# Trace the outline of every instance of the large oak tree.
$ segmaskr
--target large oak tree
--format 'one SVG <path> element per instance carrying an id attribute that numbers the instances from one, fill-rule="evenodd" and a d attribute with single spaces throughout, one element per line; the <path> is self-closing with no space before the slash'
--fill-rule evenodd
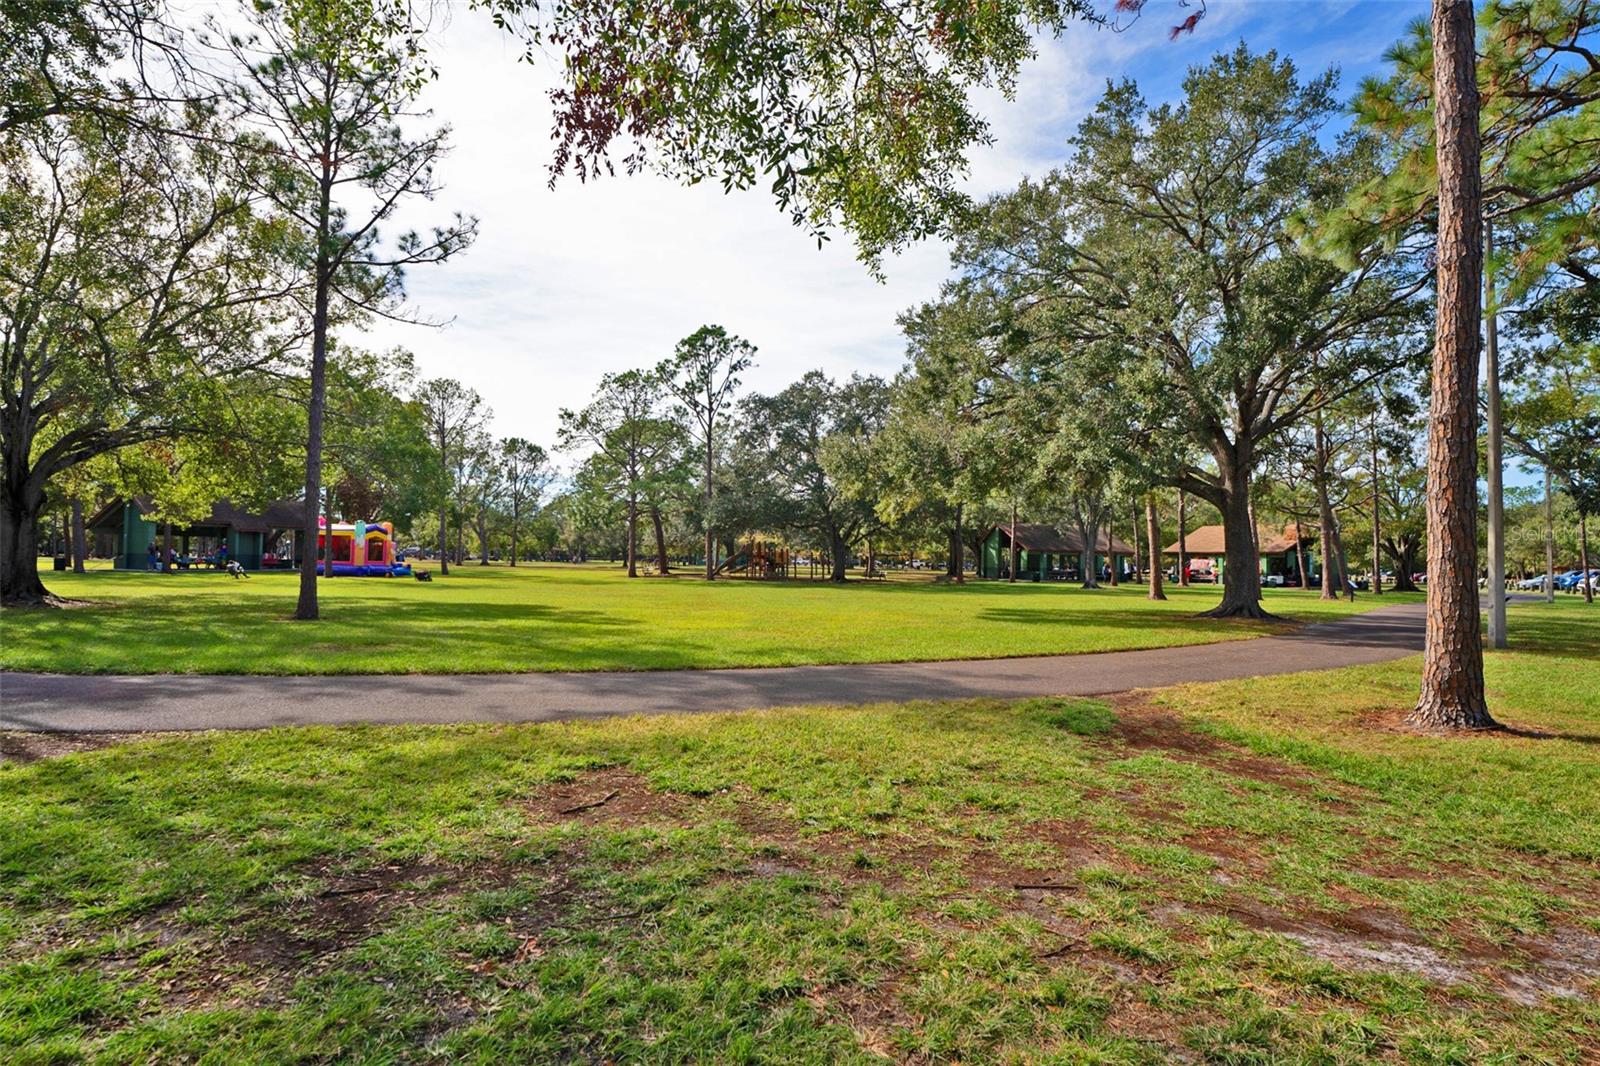
<path id="1" fill-rule="evenodd" d="M 276 364 L 294 333 L 279 320 L 273 298 L 282 294 L 280 233 L 259 213 L 233 159 L 215 147 L 224 133 L 201 113 L 137 117 L 100 111 L 48 118 L 11 129 L 0 143 L 0 454 L 0 599 L 9 604 L 46 602 L 47 593 L 36 572 L 35 528 L 47 483 L 77 465 L 129 446 L 199 431 L 221 432 L 231 417 L 228 395 L 242 377 Z M 169 128 L 182 121 L 183 135 Z"/>
<path id="2" fill-rule="evenodd" d="M 1226 532 L 1225 594 L 1214 615 L 1262 617 L 1256 535 L 1250 509 L 1251 483 L 1265 441 L 1383 372 L 1410 345 L 1426 343 L 1416 330 L 1418 273 L 1402 274 L 1388 250 L 1373 244 L 1347 268 L 1301 249 L 1294 228 L 1308 207 L 1333 205 L 1366 173 L 1372 162 L 1361 144 L 1329 147 L 1324 128 L 1337 112 L 1331 74 L 1302 82 L 1290 61 L 1240 48 L 1188 73 L 1181 103 L 1151 107 L 1130 80 L 1113 86 L 1077 132 L 1068 166 L 987 204 L 957 242 L 958 286 L 984 287 L 1002 304 L 1013 343 L 1007 357 L 1028 367 L 1016 375 L 1049 394 L 1061 419 L 1089 419 L 1108 430 L 1115 461 L 1146 485 L 1173 485 L 1218 507 Z M 1117 410 L 1109 420 L 1080 400 L 1093 384 Z M 1180 461 L 1198 453 L 1210 462 Z"/>

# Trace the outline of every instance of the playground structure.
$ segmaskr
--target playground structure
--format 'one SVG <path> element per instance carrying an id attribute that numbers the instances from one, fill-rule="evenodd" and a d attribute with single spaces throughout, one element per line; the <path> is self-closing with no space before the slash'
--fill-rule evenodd
<path id="1" fill-rule="evenodd" d="M 410 565 L 396 562 L 392 522 L 369 523 L 359 520 L 353 523 L 335 523 L 330 527 L 326 518 L 319 516 L 319 530 L 316 548 L 319 559 L 316 570 L 320 574 L 326 573 L 324 559 L 331 559 L 332 576 L 369 577 L 401 577 L 412 576 Z"/>
<path id="2" fill-rule="evenodd" d="M 758 579 L 781 579 L 796 576 L 792 553 L 787 547 L 770 542 L 752 539 L 736 550 L 716 569 L 715 573 Z"/>

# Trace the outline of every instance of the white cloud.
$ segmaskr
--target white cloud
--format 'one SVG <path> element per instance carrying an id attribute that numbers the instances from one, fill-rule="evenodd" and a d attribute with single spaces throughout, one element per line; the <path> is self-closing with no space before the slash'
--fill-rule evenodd
<path id="1" fill-rule="evenodd" d="M 814 366 L 842 375 L 855 370 L 891 375 L 902 364 L 902 342 L 894 321 L 900 311 L 933 295 L 946 273 L 947 252 L 935 242 L 913 248 L 886 263 L 887 284 L 871 279 L 844 233 L 819 247 L 781 213 L 764 189 L 726 195 L 715 184 L 685 188 L 650 174 L 607 178 L 586 185 L 565 177 L 554 190 L 546 188 L 550 125 L 546 74 L 516 61 L 516 48 L 484 21 L 463 13 L 444 32 L 436 51 L 441 76 L 424 99 L 438 120 L 452 125 L 454 150 L 439 172 L 446 189 L 435 203 L 409 208 L 404 221 L 421 226 L 456 209 L 481 217 L 481 236 L 470 252 L 446 265 L 414 270 L 408 279 L 412 311 L 452 323 L 439 330 L 379 322 L 366 340 L 373 345 L 401 344 L 413 350 L 424 374 L 454 376 L 482 392 L 496 411 L 496 431 L 552 441 L 559 407 L 583 403 L 602 372 L 650 364 L 669 355 L 676 341 L 705 322 L 719 323 L 760 346 L 759 367 L 747 377 L 753 389 L 776 390 Z M 1016 101 L 984 100 L 998 143 L 976 154 L 971 185 L 982 192 L 1008 187 L 1026 170 L 1042 170 L 1061 154 L 1067 130 L 1099 87 L 1071 45 L 1050 41 L 1025 74 Z"/>
<path id="2" fill-rule="evenodd" d="M 550 121 L 546 72 L 517 62 L 518 48 L 481 17 L 464 11 L 445 29 L 435 53 L 441 74 L 424 99 L 438 120 L 453 126 L 455 150 L 439 171 L 446 188 L 437 202 L 408 209 L 406 222 L 422 226 L 457 209 L 481 217 L 480 240 L 464 256 L 443 266 L 413 270 L 408 282 L 414 311 L 452 322 L 439 330 L 380 323 L 366 340 L 373 345 L 401 344 L 413 350 L 425 375 L 456 377 L 481 392 L 496 410 L 496 432 L 553 442 L 559 407 L 581 404 L 602 372 L 652 364 L 670 353 L 676 341 L 705 322 L 719 323 L 759 345 L 759 369 L 747 376 L 750 387 L 772 391 L 818 365 L 837 375 L 858 370 L 892 375 L 902 361 L 896 313 L 934 295 L 947 270 L 946 250 L 936 243 L 921 244 L 887 263 L 888 283 L 876 283 L 856 260 L 847 235 L 840 234 L 821 249 L 782 214 L 763 190 L 727 195 L 714 185 L 684 188 L 649 174 L 546 187 Z M 974 154 L 970 185 L 977 193 L 1001 190 L 1060 161 L 1073 126 L 1112 77 L 1154 54 L 1156 80 L 1175 83 L 1183 68 L 1236 41 L 1246 21 L 1258 15 L 1275 22 L 1287 5 L 1215 3 L 1192 43 L 1173 49 L 1166 37 L 1170 12 L 1150 12 L 1126 34 L 1072 25 L 1060 40 L 1042 42 L 1010 103 L 991 93 L 981 101 L 997 143 Z M 1316 10 L 1336 19 L 1338 8 L 1295 3 L 1294 19 Z"/>

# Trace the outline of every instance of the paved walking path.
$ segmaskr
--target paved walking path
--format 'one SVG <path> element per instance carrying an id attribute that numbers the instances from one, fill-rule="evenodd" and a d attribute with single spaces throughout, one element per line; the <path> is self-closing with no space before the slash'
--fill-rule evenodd
<path id="1" fill-rule="evenodd" d="M 106 676 L 0 673 L 0 729 L 71 732 L 231 729 L 316 724 L 376 723 L 537 722 L 637 714 L 720 711 L 802 704 L 851 704 L 936 698 L 1096 695 L 1132 689 L 1341 667 L 1397 659 L 1422 648 L 1424 605 L 1407 604 L 1307 626 L 1287 635 L 1195 646 L 1091 654 L 945 662 L 673 671 L 466 675 L 259 676 L 193 675 Z"/>

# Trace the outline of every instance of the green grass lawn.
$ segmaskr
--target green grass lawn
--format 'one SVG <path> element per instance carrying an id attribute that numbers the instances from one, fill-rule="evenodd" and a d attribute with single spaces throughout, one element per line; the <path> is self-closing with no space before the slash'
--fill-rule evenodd
<path id="1" fill-rule="evenodd" d="M 100 570 L 83 575 L 48 574 L 48 586 L 58 595 L 99 605 L 66 610 L 8 611 L 0 618 L 0 668 L 79 673 L 424 673 L 650 669 L 976 658 L 1158 647 L 1245 638 L 1273 631 L 1267 625 L 1196 620 L 1221 595 L 1216 585 L 1171 591 L 1167 603 L 1150 603 L 1141 587 L 1087 592 L 1072 586 L 976 582 L 954 587 L 919 577 L 880 583 L 721 581 L 709 584 L 691 577 L 628 580 L 615 568 L 584 566 L 479 567 L 470 564 L 430 583 L 382 579 L 337 579 L 322 582 L 323 622 L 293 623 L 297 576 L 278 573 L 237 581 L 211 571 L 168 575 Z M 1314 592 L 1281 589 L 1267 594 L 1268 609 L 1295 620 L 1308 620 L 1402 601 L 1396 594 L 1323 603 Z"/>
<path id="2" fill-rule="evenodd" d="M 161 737 L 0 768 L 0 1062 L 199 1062 L 1085 1062 L 1596 1062 L 1600 1039 L 1600 610 L 1567 602 L 1512 607 L 1516 649 L 1486 657 L 1494 710 L 1522 733 L 1447 739 L 1408 735 L 1395 724 L 1415 695 L 1418 662 L 1164 690 L 1113 701 L 972 701 L 525 726 L 309 729 Z M 9 737 L 11 748 L 37 753 L 68 742 Z"/>

